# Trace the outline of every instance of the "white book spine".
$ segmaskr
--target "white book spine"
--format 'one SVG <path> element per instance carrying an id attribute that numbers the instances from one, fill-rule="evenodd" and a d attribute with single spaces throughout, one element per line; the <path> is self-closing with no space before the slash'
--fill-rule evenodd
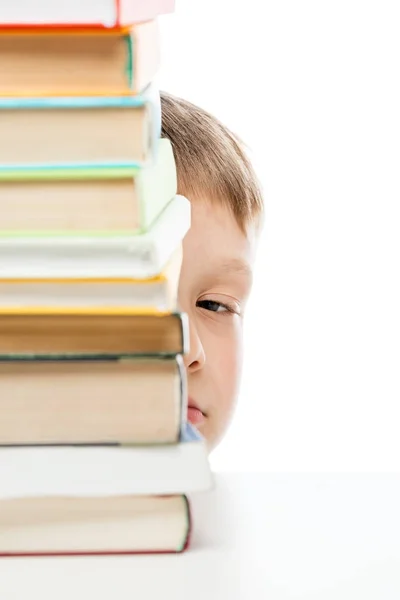
<path id="1" fill-rule="evenodd" d="M 0 239 L 0 278 L 106 278 L 119 277 L 146 278 L 153 277 L 160 273 L 175 250 L 181 243 L 190 226 L 190 203 L 185 197 L 177 195 L 166 207 L 149 232 L 137 236 L 110 238 L 6 238 Z"/>
<path id="2" fill-rule="evenodd" d="M 19 24 L 30 25 L 45 24 L 93 24 L 95 23 L 110 27 L 115 25 L 117 17 L 116 8 L 115 0 L 69 0 L 66 2 L 56 2 L 49 0 L 19 0 L 15 1 L 5 1 L 0 3 L 0 24 Z"/>
<path id="3" fill-rule="evenodd" d="M 0 500 L 22 497 L 61 496 L 84 496 L 88 497 L 135 494 L 151 495 L 178 494 L 205 491 L 211 488 L 213 483 L 205 441 L 196 440 L 182 443 L 161 446 L 113 447 L 33 447 L 1 448 L 0 457 Z"/>

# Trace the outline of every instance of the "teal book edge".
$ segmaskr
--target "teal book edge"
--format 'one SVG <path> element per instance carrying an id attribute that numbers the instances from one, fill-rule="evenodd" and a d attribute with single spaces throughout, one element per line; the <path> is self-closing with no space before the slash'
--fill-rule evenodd
<path id="1" fill-rule="evenodd" d="M 107 108 L 142 107 L 148 102 L 146 95 L 133 95 L 129 96 L 92 96 L 62 97 L 0 97 L 0 110 L 23 110 L 58 109 Z"/>
<path id="2" fill-rule="evenodd" d="M 8 165 L 0 164 L 0 180 L 12 180 L 11 177 L 17 179 L 17 174 L 24 174 L 26 179 L 28 173 L 34 174 L 35 171 L 48 172 L 50 177 L 55 178 L 54 172 L 58 172 L 67 175 L 67 172 L 71 172 L 81 170 L 87 170 L 92 173 L 91 178 L 96 178 L 95 170 L 104 170 L 113 173 L 114 179 L 121 173 L 125 174 L 134 172 L 138 169 L 148 165 L 146 163 L 123 161 L 100 161 L 102 162 L 74 163 L 39 164 L 28 164 Z M 105 179 L 106 172 L 102 175 Z M 18 179 L 21 179 L 21 175 L 19 175 Z"/>

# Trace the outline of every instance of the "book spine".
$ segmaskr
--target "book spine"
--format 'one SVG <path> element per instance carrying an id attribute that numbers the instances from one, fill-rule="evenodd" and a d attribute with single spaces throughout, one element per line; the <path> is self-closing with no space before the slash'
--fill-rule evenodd
<path id="1" fill-rule="evenodd" d="M 186 536 L 184 542 L 181 548 L 178 552 L 185 552 L 189 547 L 191 542 L 192 530 L 193 523 L 192 516 L 191 507 L 189 499 L 186 495 L 183 496 L 186 506 L 187 527 Z"/>
<path id="2" fill-rule="evenodd" d="M 90 24 L 80 26 L 74 25 L 51 25 L 40 27 L 34 26 L 30 24 L 16 26 L 0 24 L 1 36 L 38 36 L 42 37 L 58 35 L 57 36 L 69 36 L 73 35 L 82 36 L 86 36 L 91 35 L 97 37 L 114 36 L 118 36 L 126 34 L 131 30 L 131 26 L 125 26 L 112 28 L 108 28 L 103 31 L 97 27 Z"/>
<path id="3" fill-rule="evenodd" d="M 119 556 L 142 555 L 161 555 L 176 554 L 184 552 L 188 547 L 184 547 L 181 549 L 159 550 L 117 551 L 80 551 L 50 552 L 12 553 L 0 553 L 0 558 L 44 558 L 49 557 L 88 556 Z"/>
<path id="4" fill-rule="evenodd" d="M 181 355 L 173 353 L 168 353 L 157 352 L 153 353 L 135 353 L 109 354 L 105 353 L 89 354 L 69 353 L 55 354 L 36 354 L 32 353 L 28 354 L 18 354 L 12 353 L 0 355 L 0 363 L 13 363 L 17 362 L 24 363 L 39 362 L 37 363 L 78 362 L 117 362 L 124 361 L 153 359 L 166 360 L 170 360 L 175 358 L 178 362 L 178 368 L 181 368 Z M 186 384 L 185 389 L 184 393 L 186 393 Z"/>
<path id="5" fill-rule="evenodd" d="M 184 355 L 189 352 L 189 343 L 190 339 L 189 328 L 189 324 L 188 317 L 186 313 L 176 313 L 176 317 L 180 319 L 181 337 L 181 344 L 182 350 L 181 354 Z"/>
<path id="6" fill-rule="evenodd" d="M 65 96 L 43 97 L 0 97 L 0 110 L 17 110 L 66 109 L 70 110 L 86 108 L 86 109 L 99 108 L 141 108 L 147 104 L 147 98 L 143 95 L 120 96 Z M 149 96 L 148 101 L 158 110 L 159 98 L 154 88 L 148 88 Z"/>
<path id="7" fill-rule="evenodd" d="M 160 311 L 154 308 L 147 307 L 139 311 L 135 308 L 107 307 L 96 306 L 94 307 L 68 307 L 46 306 L 25 306 L 23 307 L 0 307 L 0 316 L 13 317 L 57 316 L 64 317 L 68 316 L 87 317 L 127 317 L 148 316 L 160 318 L 172 316 L 169 311 Z M 172 313 L 174 317 L 182 319 L 181 313 Z"/>
<path id="8" fill-rule="evenodd" d="M 22 238 L 27 239 L 56 238 L 81 239 L 82 237 L 87 238 L 100 239 L 110 239 L 114 238 L 119 239 L 122 237 L 131 236 L 136 236 L 145 233 L 144 228 L 135 228 L 137 229 L 117 230 L 110 231 L 108 230 L 82 230 L 80 229 L 75 231 L 63 230 L 53 230 L 49 231 L 45 230 L 0 230 L 0 238 L 9 239 Z"/>
<path id="9" fill-rule="evenodd" d="M 126 53 L 126 62 L 125 73 L 127 80 L 127 87 L 131 90 L 134 85 L 134 75 L 133 71 L 134 59 L 134 51 L 131 34 L 126 34 L 124 37 L 125 41 Z"/>
<path id="10" fill-rule="evenodd" d="M 29 167 L 21 166 L 16 166 L 0 165 L 0 183 L 5 182 L 34 181 L 44 181 L 57 179 L 61 181 L 77 180 L 77 181 L 90 179 L 93 180 L 105 180 L 127 178 L 134 179 L 139 171 L 139 166 L 128 166 L 120 164 L 104 166 L 102 168 L 90 167 L 80 164 L 72 165 L 68 165 L 63 168 L 50 164 L 46 165 L 42 164 Z"/>
<path id="11" fill-rule="evenodd" d="M 94 22 L 89 24 L 87 23 L 61 23 L 55 22 L 53 23 L 48 23 L 34 26 L 38 33 L 41 33 L 42 31 L 65 30 L 71 31 L 75 30 L 84 31 L 82 30 L 93 29 L 99 31 L 104 31 L 117 30 L 120 28 L 116 27 L 110 28 L 105 26 L 104 23 L 98 23 Z M 7 33 L 14 30 L 23 31 L 30 31 L 33 27 L 32 23 L 0 23 L 0 33 L 4 32 Z"/>
<path id="12" fill-rule="evenodd" d="M 20 552 L 6 553 L 0 553 L 0 558 L 25 557 L 52 557 L 75 556 L 97 556 L 128 555 L 177 554 L 182 553 L 188 550 L 190 546 L 193 527 L 192 513 L 189 499 L 185 494 L 182 497 L 185 503 L 186 517 L 186 530 L 181 544 L 179 547 L 166 550 L 150 550 L 142 551 L 138 550 L 134 551 L 115 551 L 117 550 L 109 551 L 81 551 L 75 552 L 71 551 L 59 552 L 28 552 L 24 553 Z"/>

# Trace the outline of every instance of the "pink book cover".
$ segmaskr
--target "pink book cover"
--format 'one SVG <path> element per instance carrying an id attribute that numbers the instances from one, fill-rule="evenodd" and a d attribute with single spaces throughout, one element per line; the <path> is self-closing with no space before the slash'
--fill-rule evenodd
<path id="1" fill-rule="evenodd" d="M 143 0 L 116 0 L 119 4 L 118 15 L 119 13 L 119 21 L 117 25 L 124 26 L 138 22 L 150 20 L 155 18 L 160 15 L 174 12 L 175 6 L 175 0 L 146 0 L 144 3 Z"/>
<path id="2" fill-rule="evenodd" d="M 153 20 L 160 15 L 174 12 L 175 8 L 175 0 L 110 0 L 110 7 L 113 13 L 113 17 L 107 22 L 98 22 L 95 16 L 91 20 L 87 15 L 84 23 L 79 22 L 79 16 L 75 19 L 63 22 L 48 15 L 48 18 L 37 16 L 34 19 L 31 15 L 25 23 L 21 14 L 21 22 L 12 22 L 9 19 L 2 22 L 1 11 L 0 12 L 0 30 L 41 29 L 61 28 L 72 29 L 88 28 L 103 29 L 116 29 L 125 28 L 137 23 Z"/>

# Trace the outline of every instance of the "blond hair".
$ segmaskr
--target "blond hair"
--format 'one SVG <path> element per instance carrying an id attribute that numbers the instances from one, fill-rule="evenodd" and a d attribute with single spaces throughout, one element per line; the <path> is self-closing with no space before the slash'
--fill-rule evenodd
<path id="1" fill-rule="evenodd" d="M 170 140 L 173 147 L 178 177 L 178 192 L 192 199 L 206 198 L 213 202 L 221 202 L 231 210 L 240 228 L 245 231 L 249 223 L 260 223 L 263 210 L 263 201 L 261 187 L 253 168 L 244 150 L 242 142 L 214 116 L 190 102 L 161 91 L 162 123 L 162 136 Z"/>

